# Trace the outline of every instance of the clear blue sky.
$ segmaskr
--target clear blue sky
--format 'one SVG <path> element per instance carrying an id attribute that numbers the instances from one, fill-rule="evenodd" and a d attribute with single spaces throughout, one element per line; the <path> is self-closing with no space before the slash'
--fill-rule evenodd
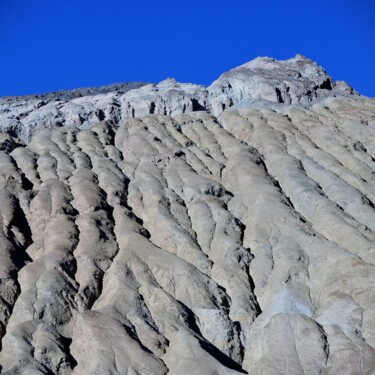
<path id="1" fill-rule="evenodd" d="M 173 77 L 180 81 L 209 84 L 223 72 L 259 56 L 267 56 L 284 59 L 301 53 L 319 62 L 335 80 L 344 79 L 364 95 L 375 96 L 375 0 L 258 0 L 191 0 L 187 1 L 157 0 L 150 1 L 104 0 L 0 0 L 0 95 L 14 95 L 45 92 L 87 86 L 96 86 L 118 82 L 135 81 L 146 81 L 157 82 L 168 77 Z"/>

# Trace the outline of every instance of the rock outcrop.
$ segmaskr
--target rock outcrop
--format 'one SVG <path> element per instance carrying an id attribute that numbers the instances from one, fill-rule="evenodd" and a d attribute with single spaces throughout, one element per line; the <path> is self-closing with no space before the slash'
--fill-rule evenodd
<path id="1" fill-rule="evenodd" d="M 208 87 L 198 85 L 177 83 L 174 79 L 168 79 L 157 84 L 129 83 L 106 86 L 96 89 L 81 89 L 23 97 L 9 97 L 0 99 L 0 130 L 18 138 L 27 143 L 37 133 L 47 128 L 69 126 L 88 128 L 98 122 L 104 120 L 119 124 L 129 118 L 139 117 L 149 114 L 173 115 L 205 110 L 216 116 L 234 105 L 248 105 L 249 101 L 260 100 L 290 104 L 307 104 L 324 97 L 339 95 L 358 95 L 346 82 L 334 82 L 324 69 L 311 60 L 301 55 L 283 62 L 268 58 L 259 58 L 223 74 L 218 80 Z"/>
<path id="2" fill-rule="evenodd" d="M 284 62 L 262 57 L 229 72 L 207 87 L 166 80 L 157 85 L 144 85 L 123 93 L 118 91 L 74 98 L 6 98 L 0 104 L 0 209 L 0 362 L 2 374 L 117 375 L 192 374 L 196 375 L 375 374 L 375 100 L 361 96 L 346 84 L 334 82 L 320 66 L 299 55 Z"/>

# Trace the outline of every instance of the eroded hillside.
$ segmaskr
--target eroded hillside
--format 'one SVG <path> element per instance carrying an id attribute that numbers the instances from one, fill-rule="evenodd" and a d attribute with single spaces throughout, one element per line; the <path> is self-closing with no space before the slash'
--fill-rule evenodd
<path id="1" fill-rule="evenodd" d="M 3 135 L 0 144 L 0 317 L 1 348 L 0 361 L 3 374 L 85 374 L 148 375 L 170 374 L 223 375 L 247 373 L 252 375 L 295 374 L 374 374 L 375 365 L 375 101 L 358 95 L 346 84 L 333 82 L 322 68 L 301 56 L 284 62 L 261 58 L 227 73 L 208 88 L 167 81 L 134 89 L 124 94 L 112 93 L 73 99 L 58 109 L 53 102 L 42 107 L 54 108 L 65 124 L 52 124 L 50 112 L 41 113 L 33 99 L 25 99 L 21 107 L 29 106 L 30 112 L 18 121 L 11 104 L 6 116 L 18 122 L 10 135 Z M 81 116 L 81 124 L 74 123 L 74 116 Z"/>

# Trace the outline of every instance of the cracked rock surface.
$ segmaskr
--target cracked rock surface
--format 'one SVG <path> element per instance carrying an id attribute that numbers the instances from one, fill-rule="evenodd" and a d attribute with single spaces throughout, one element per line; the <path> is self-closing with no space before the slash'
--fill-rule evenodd
<path id="1" fill-rule="evenodd" d="M 208 87 L 167 80 L 155 85 L 150 83 L 122 93 L 118 91 L 76 97 L 76 93 L 57 101 L 52 94 L 43 98 L 0 99 L 0 227 L 0 366 L 2 374 L 117 375 L 188 375 L 375 374 L 375 100 L 358 95 L 348 84 L 333 81 L 320 66 L 300 55 L 285 62 L 262 57 L 226 73 Z"/>

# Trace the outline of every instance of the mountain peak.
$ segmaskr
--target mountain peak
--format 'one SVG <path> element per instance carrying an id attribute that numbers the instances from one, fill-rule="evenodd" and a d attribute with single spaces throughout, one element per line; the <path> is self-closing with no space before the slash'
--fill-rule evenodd
<path id="1" fill-rule="evenodd" d="M 151 114 L 171 115 L 201 110 L 205 110 L 216 116 L 224 111 L 245 101 L 264 100 L 274 103 L 293 105 L 309 105 L 315 101 L 331 96 L 359 95 L 345 82 L 336 83 L 321 66 L 300 54 L 288 60 L 278 60 L 268 57 L 260 57 L 224 73 L 208 87 L 187 83 L 179 83 L 173 78 L 168 78 L 158 84 L 130 83 L 111 85 L 99 88 L 80 89 L 33 96 L 0 99 L 0 129 L 21 139 L 27 141 L 42 129 L 57 126 L 70 125 L 88 128 L 101 119 L 111 120 L 116 123 L 130 117 L 135 117 Z"/>

